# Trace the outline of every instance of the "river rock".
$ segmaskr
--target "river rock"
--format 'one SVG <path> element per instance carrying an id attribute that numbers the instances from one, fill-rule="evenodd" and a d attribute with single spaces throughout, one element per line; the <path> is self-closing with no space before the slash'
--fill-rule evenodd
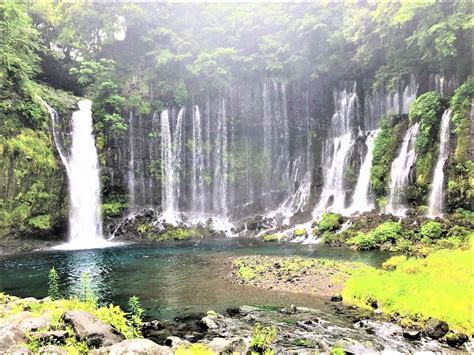
<path id="1" fill-rule="evenodd" d="M 446 341 L 450 346 L 457 347 L 461 346 L 469 340 L 468 336 L 462 333 L 458 333 L 450 332 L 446 335 Z"/>
<path id="2" fill-rule="evenodd" d="M 338 294 L 336 294 L 332 296 L 331 299 L 332 302 L 341 302 L 343 299 L 342 295 Z"/>
<path id="3" fill-rule="evenodd" d="M 231 354 L 236 353 L 243 354 L 247 352 L 248 348 L 247 344 L 242 338 L 238 337 L 227 339 L 219 337 L 215 337 L 209 344 L 207 344 L 209 348 L 213 351 L 221 354 L 225 353 L 226 354 Z"/>
<path id="4" fill-rule="evenodd" d="M 42 347 L 39 350 L 39 354 L 42 355 L 66 355 L 69 353 L 65 349 L 58 346 L 50 345 Z"/>
<path id="5" fill-rule="evenodd" d="M 18 324 L 18 328 L 19 328 L 23 331 L 31 332 L 32 331 L 37 331 L 38 329 L 45 328 L 49 328 L 50 326 L 50 322 L 47 318 L 43 317 L 29 317 L 22 319 Z"/>
<path id="6" fill-rule="evenodd" d="M 21 344 L 27 341 L 26 336 L 23 331 L 16 326 L 12 324 L 6 324 L 1 326 L 0 327 L 0 353 L 8 349 L 13 346 Z"/>
<path id="7" fill-rule="evenodd" d="M 286 308 L 283 308 L 281 311 L 281 313 L 286 314 L 296 314 L 298 311 L 297 307 L 293 304 Z"/>
<path id="8" fill-rule="evenodd" d="M 406 339 L 415 340 L 419 340 L 421 337 L 421 332 L 418 330 L 404 330 L 402 336 Z"/>
<path id="9" fill-rule="evenodd" d="M 434 339 L 437 339 L 443 337 L 449 330 L 448 324 L 446 322 L 436 319 L 432 318 L 427 321 L 425 325 L 424 332 L 430 337 Z"/>
<path id="10" fill-rule="evenodd" d="M 91 347 L 98 347 L 112 345 L 121 341 L 125 338 L 111 326 L 102 322 L 95 316 L 85 311 L 79 310 L 65 312 L 62 316 L 62 320 L 67 324 L 71 325 L 78 338 L 84 341 Z"/>
<path id="11" fill-rule="evenodd" d="M 105 347 L 93 350 L 89 353 L 92 355 L 158 355 L 162 355 L 173 354 L 173 352 L 169 347 L 161 346 L 152 341 L 148 339 L 128 339 L 110 346 Z"/>

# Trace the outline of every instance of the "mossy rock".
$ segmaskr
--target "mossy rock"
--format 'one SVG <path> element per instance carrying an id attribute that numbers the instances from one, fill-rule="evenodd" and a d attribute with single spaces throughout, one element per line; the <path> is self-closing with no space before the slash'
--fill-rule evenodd
<path id="1" fill-rule="evenodd" d="M 263 241 L 268 242 L 278 242 L 280 238 L 278 234 L 271 234 L 267 235 L 263 235 L 261 238 Z"/>
<path id="2" fill-rule="evenodd" d="M 307 233 L 305 229 L 301 228 L 295 228 L 293 231 L 293 235 L 294 237 L 298 237 L 305 236 Z"/>

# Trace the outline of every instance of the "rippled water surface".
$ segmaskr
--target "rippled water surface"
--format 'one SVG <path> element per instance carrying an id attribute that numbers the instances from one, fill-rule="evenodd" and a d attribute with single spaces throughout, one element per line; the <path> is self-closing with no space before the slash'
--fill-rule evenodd
<path id="1" fill-rule="evenodd" d="M 61 278 L 61 290 L 68 295 L 79 293 L 82 272 L 87 272 L 101 303 L 112 302 L 123 306 L 131 295 L 138 295 L 149 317 L 160 318 L 169 318 L 213 309 L 220 312 L 230 307 L 236 307 L 246 304 L 285 306 L 291 303 L 302 306 L 319 307 L 322 301 L 319 297 L 281 292 L 277 293 L 231 283 L 227 279 L 230 267 L 225 263 L 230 256 L 256 255 L 296 255 L 344 260 L 361 261 L 378 267 L 388 255 L 378 252 L 355 252 L 344 249 L 330 249 L 315 245 L 282 245 L 258 242 L 254 240 L 224 239 L 226 240 L 207 240 L 193 244 L 176 244 L 155 246 L 129 245 L 104 249 L 69 251 L 50 250 L 0 257 L 0 285 L 3 292 L 23 297 L 45 297 L 47 293 L 47 273 L 54 265 Z"/>

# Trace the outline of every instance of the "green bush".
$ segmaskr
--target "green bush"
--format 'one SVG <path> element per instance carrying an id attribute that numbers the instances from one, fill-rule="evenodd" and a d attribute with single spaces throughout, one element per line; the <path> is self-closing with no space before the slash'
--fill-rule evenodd
<path id="1" fill-rule="evenodd" d="M 388 221 L 378 226 L 371 232 L 372 236 L 376 243 L 382 244 L 387 241 L 395 242 L 401 235 L 402 229 L 401 224 L 398 222 Z"/>
<path id="2" fill-rule="evenodd" d="M 376 240 L 375 239 L 372 234 L 373 233 L 368 233 L 358 232 L 355 237 L 352 237 L 352 238 L 348 240 L 348 244 L 355 247 L 356 249 L 361 250 L 368 250 L 376 248 L 377 244 Z"/>
<path id="3" fill-rule="evenodd" d="M 421 236 L 423 241 L 428 243 L 432 241 L 433 240 L 440 239 L 443 235 L 444 232 L 442 226 L 439 222 L 432 221 L 428 221 L 423 224 L 420 229 L 420 234 Z"/>
<path id="4" fill-rule="evenodd" d="M 323 213 L 322 218 L 318 225 L 318 229 L 321 234 L 323 234 L 328 231 L 332 232 L 336 231 L 341 227 L 343 220 L 342 216 L 340 214 L 332 213 Z"/>

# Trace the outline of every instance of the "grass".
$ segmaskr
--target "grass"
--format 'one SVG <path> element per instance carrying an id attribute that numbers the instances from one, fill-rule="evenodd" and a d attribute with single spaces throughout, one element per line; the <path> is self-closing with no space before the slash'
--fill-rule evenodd
<path id="1" fill-rule="evenodd" d="M 343 293 L 344 301 L 369 309 L 371 301 L 376 300 L 379 308 L 384 312 L 390 314 L 399 313 L 404 319 L 415 320 L 425 320 L 431 317 L 446 321 L 452 329 L 459 330 L 470 335 L 474 334 L 474 271 L 473 267 L 474 255 L 474 234 L 470 235 L 470 246 L 464 250 L 441 250 L 433 252 L 427 257 L 423 259 L 418 258 L 398 259 L 393 271 L 387 271 L 370 268 L 363 274 L 355 274 L 347 281 Z"/>

